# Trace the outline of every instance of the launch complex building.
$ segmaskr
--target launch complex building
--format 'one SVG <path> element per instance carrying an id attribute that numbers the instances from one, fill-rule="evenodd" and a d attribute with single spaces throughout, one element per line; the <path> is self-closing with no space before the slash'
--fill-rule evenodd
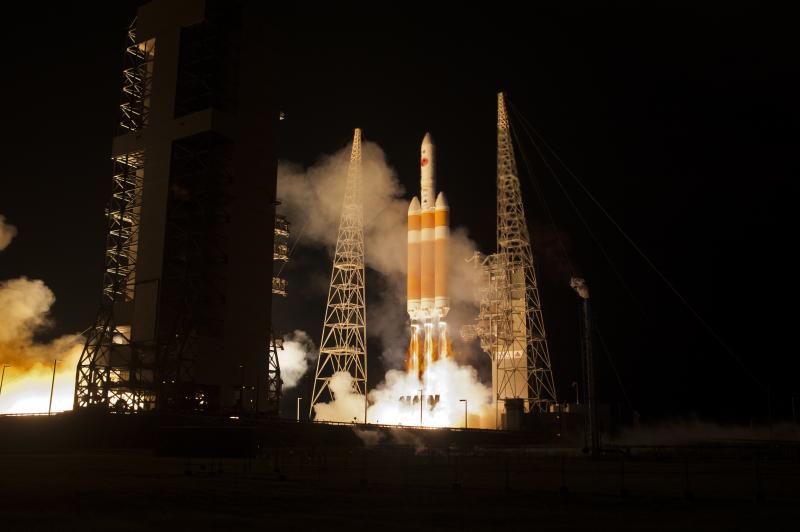
<path id="1" fill-rule="evenodd" d="M 280 116 L 273 103 L 266 6 L 258 2 L 181 0 L 173 2 L 155 1 L 141 5 L 128 33 L 118 129 L 112 145 L 113 191 L 106 212 L 108 227 L 101 303 L 76 370 L 75 410 L 146 411 L 208 411 L 265 412 L 276 407 L 266 401 L 272 268 L 276 175 L 275 126 Z"/>

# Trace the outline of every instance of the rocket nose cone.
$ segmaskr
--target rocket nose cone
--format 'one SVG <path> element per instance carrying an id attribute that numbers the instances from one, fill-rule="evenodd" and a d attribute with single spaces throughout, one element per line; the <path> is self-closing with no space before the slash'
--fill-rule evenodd
<path id="1" fill-rule="evenodd" d="M 411 200 L 408 211 L 409 214 L 418 213 L 420 210 L 420 204 L 419 200 L 416 195 Z"/>
<path id="2" fill-rule="evenodd" d="M 422 144 L 423 146 L 428 145 L 433 145 L 431 134 L 427 131 L 423 139 Z"/>

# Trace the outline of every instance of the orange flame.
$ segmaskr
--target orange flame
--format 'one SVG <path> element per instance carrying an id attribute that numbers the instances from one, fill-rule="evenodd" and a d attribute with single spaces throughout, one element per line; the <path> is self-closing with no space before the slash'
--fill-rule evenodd
<path id="1" fill-rule="evenodd" d="M 418 378 L 422 380 L 428 366 L 434 362 L 444 358 L 451 358 L 453 354 L 452 344 L 447 333 L 447 323 L 441 322 L 438 327 L 428 324 L 421 328 L 416 326 L 412 327 L 405 367 L 408 372 L 416 373 Z M 438 328 L 438 335 L 434 332 Z"/>

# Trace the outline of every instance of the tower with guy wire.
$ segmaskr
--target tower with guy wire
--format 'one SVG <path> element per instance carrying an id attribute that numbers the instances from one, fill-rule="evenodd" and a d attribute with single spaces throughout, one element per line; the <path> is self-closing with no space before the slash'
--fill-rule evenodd
<path id="1" fill-rule="evenodd" d="M 361 162 L 361 129 L 355 129 L 335 252 L 333 259 L 329 292 L 309 411 L 312 416 L 316 404 L 335 400 L 330 383 L 336 374 L 347 373 L 352 380 L 352 392 L 363 396 L 365 417 L 367 404 L 367 355 L 366 330 L 364 245 Z"/>

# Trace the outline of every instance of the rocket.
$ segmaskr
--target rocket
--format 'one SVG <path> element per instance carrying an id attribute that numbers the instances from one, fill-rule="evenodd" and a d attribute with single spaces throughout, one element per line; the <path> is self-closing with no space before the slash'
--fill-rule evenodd
<path id="1" fill-rule="evenodd" d="M 443 191 L 435 196 L 436 181 L 435 174 L 435 147 L 430 134 L 426 133 L 421 145 L 420 160 L 421 181 L 420 186 L 420 200 L 415 195 L 411 200 L 408 211 L 408 227 L 407 310 L 412 323 L 430 323 L 437 324 L 446 317 L 449 310 L 448 283 L 448 269 L 449 209 Z"/>
<path id="2" fill-rule="evenodd" d="M 435 393 L 435 383 L 429 382 L 427 370 L 437 361 L 451 356 L 451 347 L 448 339 L 446 317 L 449 310 L 448 283 L 449 270 L 448 259 L 449 224 L 449 209 L 443 191 L 436 195 L 435 162 L 435 148 L 430 134 L 426 133 L 420 149 L 420 197 L 413 197 L 408 207 L 407 309 L 411 322 L 411 333 L 406 366 L 407 370 L 417 376 L 425 388 Z"/>

